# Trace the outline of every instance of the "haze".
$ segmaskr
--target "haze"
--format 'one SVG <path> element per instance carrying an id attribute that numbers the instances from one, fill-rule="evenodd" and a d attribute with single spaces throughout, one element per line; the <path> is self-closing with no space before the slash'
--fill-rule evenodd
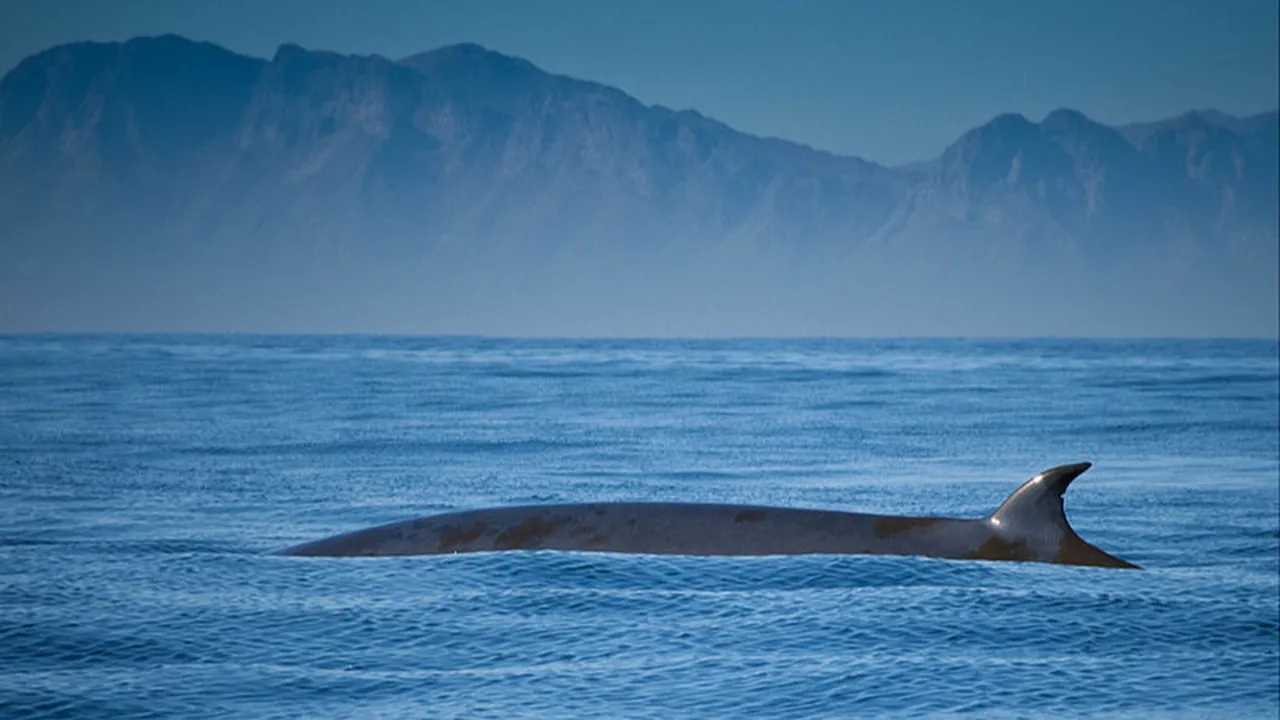
<path id="1" fill-rule="evenodd" d="M 0 18 L 0 184 L 0 331 L 54 330 L 469 333 L 513 335 L 1105 335 L 1275 336 L 1277 332 L 1277 12 L 1275 3 L 1072 5 L 823 4 L 580 4 L 351 4 L 6 3 Z"/>

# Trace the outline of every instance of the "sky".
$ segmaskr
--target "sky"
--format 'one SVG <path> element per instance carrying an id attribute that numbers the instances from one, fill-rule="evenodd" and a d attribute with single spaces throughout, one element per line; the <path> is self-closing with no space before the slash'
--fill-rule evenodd
<path id="1" fill-rule="evenodd" d="M 1160 119 L 1194 109 L 1212 108 L 1243 116 L 1278 107 L 1280 3 L 1253 1 L 1008 2 L 1004 0 L 867 2 L 761 2 L 754 0 L 723 2 L 433 2 L 333 2 L 326 0 L 0 1 L 0 71 L 6 72 L 25 56 L 61 43 L 175 33 L 259 57 L 270 57 L 280 44 L 396 58 L 448 44 L 469 41 L 527 59 L 547 70 L 613 85 L 650 104 L 695 109 L 743 131 L 782 138 L 891 165 L 929 159 L 965 131 L 1003 112 L 1019 112 L 1036 121 L 1055 108 L 1070 107 L 1110 124 Z"/>

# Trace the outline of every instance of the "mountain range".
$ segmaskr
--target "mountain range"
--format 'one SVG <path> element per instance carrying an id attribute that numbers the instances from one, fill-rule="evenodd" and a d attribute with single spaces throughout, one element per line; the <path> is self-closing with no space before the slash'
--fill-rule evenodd
<path id="1" fill-rule="evenodd" d="M 1206 109 L 1155 122 L 1112 127 L 1065 108 L 1036 121 L 1008 113 L 966 133 L 931 160 L 895 168 L 739 131 L 696 112 L 644 104 L 613 87 L 544 72 L 529 62 L 466 43 L 396 60 L 281 47 L 270 60 L 246 57 L 211 44 L 166 36 L 59 46 L 26 58 L 0 82 L 0 329 L 469 333 L 520 335 L 1277 335 L 1280 249 L 1277 112 L 1239 118 Z"/>

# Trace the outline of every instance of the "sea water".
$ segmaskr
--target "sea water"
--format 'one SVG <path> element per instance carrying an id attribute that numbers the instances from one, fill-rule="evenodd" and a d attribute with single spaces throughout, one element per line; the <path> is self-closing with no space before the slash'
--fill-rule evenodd
<path id="1" fill-rule="evenodd" d="M 0 337 L 0 717 L 800 718 L 886 716 L 1275 717 L 1280 703 L 1280 365 L 1275 341 L 913 340 L 642 341 L 169 335 Z M 1066 495 L 1067 514 L 1083 538 L 1146 569 L 1140 572 L 1047 565 L 865 556 L 689 557 L 543 552 L 361 559 L 281 557 L 274 550 L 338 532 L 436 512 L 510 504 L 626 500 L 744 503 L 916 515 L 982 516 L 1031 474 L 1055 464 L 1094 461 Z"/>

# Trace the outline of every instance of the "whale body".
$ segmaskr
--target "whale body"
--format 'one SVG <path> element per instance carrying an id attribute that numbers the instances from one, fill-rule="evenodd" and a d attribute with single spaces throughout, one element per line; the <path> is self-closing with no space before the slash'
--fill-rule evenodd
<path id="1" fill-rule="evenodd" d="M 282 553 L 297 556 L 395 556 L 519 550 L 550 550 L 695 555 L 867 554 L 912 555 L 949 559 L 1023 561 L 1138 569 L 1136 565 L 1108 554 L 1080 538 L 1069 525 L 1063 509 L 1063 495 L 1069 484 L 1092 465 L 1082 462 L 1048 469 L 1019 486 L 991 515 L 981 518 L 909 517 L 743 505 L 619 502 L 505 507 L 439 514 L 356 531 L 288 548 Z"/>

